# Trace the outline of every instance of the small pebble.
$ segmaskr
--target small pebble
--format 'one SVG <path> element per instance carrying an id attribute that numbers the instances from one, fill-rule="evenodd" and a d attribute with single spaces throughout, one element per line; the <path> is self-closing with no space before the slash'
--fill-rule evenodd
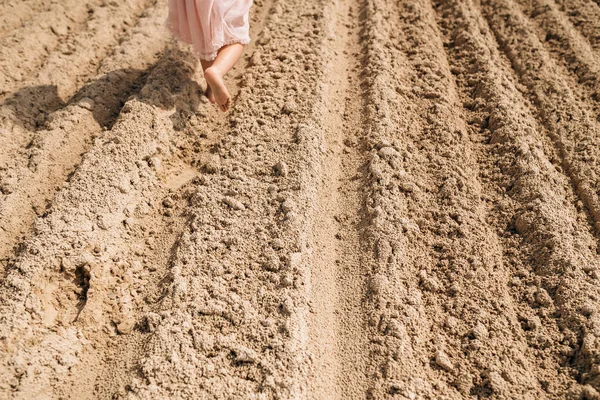
<path id="1" fill-rule="evenodd" d="M 435 355 L 435 360 L 436 364 L 445 370 L 449 372 L 453 370 L 454 367 L 449 357 L 446 353 L 441 350 L 438 350 Z"/>
<path id="2" fill-rule="evenodd" d="M 153 168 L 155 170 L 160 170 L 162 165 L 162 161 L 160 158 L 156 157 L 153 157 L 148 160 L 148 162 L 149 166 Z"/>
<path id="3" fill-rule="evenodd" d="M 256 362 L 258 361 L 258 357 L 257 353 L 253 350 L 244 346 L 239 345 L 234 351 L 233 351 L 235 355 L 235 361 L 240 362 L 244 362 L 251 363 Z"/>
<path id="4" fill-rule="evenodd" d="M 296 103 L 293 101 L 287 101 L 284 105 L 282 111 L 286 114 L 291 114 L 297 111 L 298 107 Z"/>
<path id="5" fill-rule="evenodd" d="M 450 316 L 449 315 L 446 319 L 445 325 L 452 331 L 456 329 L 458 326 L 458 322 L 457 318 Z"/>
<path id="6" fill-rule="evenodd" d="M 553 303 L 552 299 L 546 290 L 540 287 L 537 291 L 535 296 L 537 303 L 543 307 L 547 307 L 551 305 Z"/>
<path id="7" fill-rule="evenodd" d="M 91 111 L 94 109 L 95 103 L 91 98 L 87 97 L 86 97 L 84 98 L 83 98 L 77 103 L 79 107 L 83 108 L 89 111 Z"/>
<path id="8" fill-rule="evenodd" d="M 117 325 L 117 330 L 119 334 L 125 335 L 130 334 L 133 329 L 135 325 L 135 321 L 132 319 L 126 319 L 122 321 Z"/>
<path id="9" fill-rule="evenodd" d="M 386 147 L 388 146 L 380 148 L 378 152 L 378 153 L 380 157 L 385 158 L 387 159 L 392 158 L 398 155 L 398 152 L 392 147 Z"/>
<path id="10" fill-rule="evenodd" d="M 379 274 L 374 274 L 369 281 L 368 286 L 369 291 L 375 295 L 383 294 L 387 291 L 389 284 L 388 278 L 384 276 Z"/>
<path id="11" fill-rule="evenodd" d="M 288 297 L 286 297 L 282 303 L 281 308 L 282 312 L 286 315 L 290 315 L 293 313 L 294 309 L 294 304 L 292 299 Z"/>
<path id="12" fill-rule="evenodd" d="M 273 249 L 278 250 L 282 249 L 284 247 L 284 243 L 282 239 L 277 238 L 272 240 L 271 245 Z"/>
<path id="13" fill-rule="evenodd" d="M 281 286 L 286 287 L 291 287 L 293 284 L 293 279 L 291 275 L 287 274 L 281 279 Z"/>
<path id="14" fill-rule="evenodd" d="M 64 36 L 68 34 L 68 27 L 64 25 L 53 24 L 51 27 L 52 32 L 59 36 Z"/>
<path id="15" fill-rule="evenodd" d="M 219 156 L 215 154 L 211 154 L 202 160 L 202 169 L 206 172 L 210 174 L 214 174 L 218 172 L 220 169 L 220 158 Z"/>
<path id="16" fill-rule="evenodd" d="M 475 339 L 485 339 L 490 335 L 486 326 L 480 322 L 478 322 L 476 326 L 471 330 L 471 333 Z"/>
<path id="17" fill-rule="evenodd" d="M 252 55 L 250 58 L 248 65 L 250 67 L 254 66 L 262 64 L 261 63 L 261 55 L 260 51 L 256 50 Z"/>
<path id="18" fill-rule="evenodd" d="M 592 315 L 595 311 L 595 308 L 590 304 L 584 304 L 581 309 L 581 311 L 584 316 L 588 316 Z"/>
<path id="19" fill-rule="evenodd" d="M 289 169 L 286 163 L 282 161 L 280 161 L 274 166 L 274 170 L 276 174 L 280 176 L 285 177 L 288 175 L 289 171 Z"/>
<path id="20" fill-rule="evenodd" d="M 399 186 L 402 191 L 409 193 L 416 191 L 416 185 L 412 183 L 408 182 L 404 182 L 399 185 Z"/>
<path id="21" fill-rule="evenodd" d="M 240 201 L 231 197 L 224 197 L 223 200 L 224 203 L 233 209 L 241 211 L 241 210 L 245 210 L 245 208 L 244 204 Z"/>
<path id="22" fill-rule="evenodd" d="M 378 150 L 383 148 L 386 147 L 391 147 L 391 142 L 386 139 L 383 139 L 379 141 L 375 146 Z"/>
<path id="23" fill-rule="evenodd" d="M 520 214 L 515 218 L 515 228 L 518 234 L 526 234 L 532 227 L 533 223 L 532 218 L 530 214 L 525 212 Z"/>
<path id="24" fill-rule="evenodd" d="M 278 271 L 280 268 L 280 261 L 278 256 L 274 253 L 266 255 L 265 261 L 263 262 L 263 266 L 266 270 L 271 271 Z"/>
<path id="25" fill-rule="evenodd" d="M 284 213 L 288 213 L 294 211 L 296 207 L 294 202 L 292 200 L 288 199 L 282 203 L 281 207 Z"/>
<path id="26" fill-rule="evenodd" d="M 147 328 L 149 332 L 152 332 L 156 330 L 160 322 L 161 318 L 158 314 L 150 312 L 146 314 L 144 318 L 145 320 L 146 330 Z"/>

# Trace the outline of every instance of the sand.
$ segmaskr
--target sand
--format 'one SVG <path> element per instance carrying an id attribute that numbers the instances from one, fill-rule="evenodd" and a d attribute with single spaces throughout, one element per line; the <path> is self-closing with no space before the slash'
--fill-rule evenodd
<path id="1" fill-rule="evenodd" d="M 7 0 L 0 5 L 0 399 L 468 399 L 600 399 L 600 3 L 596 0 L 403 0 L 255 0 L 251 15 L 252 42 L 226 81 L 234 101 L 230 112 L 222 113 L 202 95 L 206 87 L 198 61 L 188 47 L 172 40 L 165 28 L 166 0 L 85 1 Z"/>

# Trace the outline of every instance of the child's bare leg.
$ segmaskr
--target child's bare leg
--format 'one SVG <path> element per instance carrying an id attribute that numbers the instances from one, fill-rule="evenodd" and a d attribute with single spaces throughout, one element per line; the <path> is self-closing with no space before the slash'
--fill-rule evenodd
<path id="1" fill-rule="evenodd" d="M 216 58 L 213 62 L 212 66 L 208 67 L 204 72 L 206 81 L 211 88 L 216 102 L 222 111 L 227 111 L 231 105 L 231 97 L 224 83 L 223 78 L 228 71 L 237 63 L 240 58 L 244 48 L 244 46 L 240 44 L 234 44 L 225 46 L 220 49 Z"/>
<path id="2" fill-rule="evenodd" d="M 207 87 L 205 93 L 206 97 L 208 98 L 211 103 L 215 103 L 215 99 L 210 85 L 207 85 Z M 202 68 L 204 72 L 209 68 L 212 66 L 214 61 L 200 60 L 202 67 Z"/>

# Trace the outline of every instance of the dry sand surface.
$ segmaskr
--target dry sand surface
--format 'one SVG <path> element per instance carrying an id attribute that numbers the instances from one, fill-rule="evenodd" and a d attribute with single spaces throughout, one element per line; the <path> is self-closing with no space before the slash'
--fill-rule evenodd
<path id="1" fill-rule="evenodd" d="M 234 96 L 234 110 L 222 115 L 202 94 L 206 84 L 191 50 L 171 40 L 165 29 L 166 0 L 0 0 L 0 399 L 578 399 L 600 399 L 600 0 L 256 0 L 251 15 L 252 42 L 227 80 Z"/>

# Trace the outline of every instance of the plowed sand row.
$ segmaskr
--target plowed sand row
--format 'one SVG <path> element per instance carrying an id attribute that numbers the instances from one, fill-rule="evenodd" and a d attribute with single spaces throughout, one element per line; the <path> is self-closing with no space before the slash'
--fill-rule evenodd
<path id="1" fill-rule="evenodd" d="M 582 102 L 590 106 L 590 114 L 592 118 L 600 116 L 600 97 L 598 97 L 600 86 L 598 75 L 600 71 L 600 54 L 593 49 L 586 38 L 582 36 L 552 2 L 537 1 L 532 4 L 521 4 L 521 8 L 525 14 L 535 15 L 534 20 L 537 24 L 535 26 L 538 38 L 555 57 L 554 58 L 575 76 L 579 85 L 572 87 L 576 95 L 580 98 Z"/>
<path id="2" fill-rule="evenodd" d="M 0 40 L 7 33 L 12 31 L 20 26 L 25 24 L 37 14 L 46 9 L 51 4 L 51 0 L 8 0 L 0 4 Z"/>
<path id="3" fill-rule="evenodd" d="M 598 223 L 600 206 L 598 202 L 598 164 L 593 161 L 598 159 L 599 148 L 596 144 L 599 137 L 598 122 L 595 115 L 590 115 L 589 106 L 578 100 L 573 91 L 579 89 L 578 84 L 570 80 L 564 69 L 553 60 L 536 37 L 530 22 L 525 20 L 515 7 L 503 2 L 490 4 L 483 3 L 483 12 L 490 22 L 490 26 L 519 76 L 522 83 L 526 85 L 534 98 L 543 122 L 558 150 L 562 168 L 569 174 L 578 194 L 584 202 L 596 224 Z M 509 23 L 501 19 L 500 15 L 510 15 Z"/>
<path id="4" fill-rule="evenodd" d="M 81 156 L 92 146 L 94 140 L 102 134 L 103 127 L 111 125 L 127 97 L 138 90 L 149 68 L 166 41 L 167 36 L 159 37 L 153 36 L 163 25 L 165 16 L 164 7 L 153 7 L 116 49 L 115 54 L 104 59 L 99 69 L 100 74 L 96 80 L 82 88 L 66 106 L 48 115 L 44 129 L 35 132 L 26 122 L 21 126 L 13 123 L 11 134 L 7 132 L 4 138 L 11 141 L 14 135 L 20 135 L 19 140 L 28 139 L 27 147 L 17 142 L 5 147 L 1 160 L 4 171 L 0 172 L 0 177 L 4 198 L 0 206 L 0 259 L 6 259 L 22 235 L 29 232 L 36 216 L 43 214 L 49 201 L 81 160 Z M 7 124 L 10 117 L 23 117 L 23 108 L 30 107 L 30 103 L 18 99 L 7 101 L 3 110 L 9 109 Z M 33 99 L 39 98 L 40 92 L 33 87 L 30 93 Z M 144 57 L 136 57 L 140 47 L 145 48 Z"/>
<path id="5" fill-rule="evenodd" d="M 0 287 L 0 398 L 38 398 L 451 399 L 476 398 L 523 399 L 594 399 L 600 397 L 599 181 L 598 23 L 597 1 L 501 0 L 409 0 L 398 2 L 379 0 L 255 0 L 251 15 L 252 43 L 226 81 L 234 96 L 234 110 L 222 115 L 206 100 L 199 63 L 187 47 L 169 40 L 165 29 L 166 1 L 44 3 L 45 1 L 0 4 L 0 11 L 17 6 L 12 20 L 0 30 L 0 82 L 4 99 L 0 111 L 0 258 L 6 269 Z"/>
<path id="6" fill-rule="evenodd" d="M 388 89 L 386 77 L 381 77 L 382 87 L 374 86 L 373 98 L 383 91 L 386 95 L 373 121 L 402 120 L 399 130 L 382 124 L 373 137 L 374 156 L 370 167 L 376 190 L 371 196 L 374 213 L 373 234 L 379 263 L 371 279 L 370 292 L 377 311 L 372 322 L 380 338 L 381 372 L 373 387 L 380 398 L 392 394 L 435 397 L 446 395 L 453 397 L 471 394 L 485 395 L 493 378 L 507 372 L 514 374 L 513 386 L 502 387 L 503 396 L 522 395 L 525 387 L 535 381 L 530 361 L 519 355 L 528 353 L 523 338 L 513 333 L 516 317 L 515 305 L 505 289 L 509 273 L 503 266 L 501 247 L 493 228 L 486 219 L 487 210 L 486 193 L 477 180 L 476 149 L 469 136 L 449 66 L 445 57 L 432 6 L 409 1 L 398 8 L 381 8 L 392 26 L 400 26 L 407 36 L 395 38 L 392 30 L 388 31 L 398 45 L 388 51 L 393 69 L 388 70 L 392 84 Z M 469 340 L 469 331 L 481 330 L 477 336 Z M 504 337 L 500 342 L 490 330 Z M 486 292 L 495 292 L 494 298 L 487 298 Z M 473 350 L 464 352 L 468 345 Z"/>
<path id="7" fill-rule="evenodd" d="M 307 378 L 310 373 L 306 351 L 308 343 L 307 317 L 309 312 L 307 300 L 309 242 L 304 227 L 308 224 L 306 211 L 310 206 L 307 189 L 315 186 L 314 178 L 307 174 L 318 147 L 319 133 L 308 123 L 318 80 L 322 73 L 320 53 L 324 27 L 322 4 L 307 5 L 300 2 L 275 2 L 270 10 L 265 28 L 258 38 L 237 98 L 237 105 L 230 118 L 229 136 L 223 136 L 202 168 L 209 173 L 195 185 L 190 207 L 192 230 L 183 234 L 176 253 L 170 290 L 161 305 L 140 364 L 142 378 L 133 382 L 134 393 L 147 398 L 155 389 L 158 396 L 195 396 L 199 387 L 208 397 L 251 396 L 255 393 L 271 396 L 293 397 L 307 392 Z M 191 384 L 182 386 L 181 376 Z M 173 359 L 174 352 L 182 356 Z M 184 325 L 190 330 L 179 330 Z"/>
<path id="8" fill-rule="evenodd" d="M 0 147 L 6 150 L 0 156 L 0 164 L 15 157 L 14 152 L 28 145 L 32 139 L 34 130 L 43 126 L 45 114 L 61 109 L 65 104 L 89 79 L 102 72 L 102 64 L 115 56 L 111 53 L 115 48 L 122 49 L 119 43 L 126 39 L 131 26 L 135 25 L 142 11 L 150 1 L 131 1 L 110 5 L 106 5 L 90 9 L 92 13 L 80 30 L 59 40 L 55 48 L 43 47 L 48 52 L 43 59 L 36 59 L 36 49 L 22 49 L 20 45 L 28 46 L 27 42 L 39 36 L 46 37 L 48 32 L 37 32 L 38 25 L 23 28 L 19 38 L 14 38 L 16 48 L 7 47 L 5 51 L 14 51 L 15 55 L 6 54 L 0 62 L 6 62 L 5 69 L 18 71 L 23 75 L 30 68 L 30 73 L 10 82 L 8 78 L 3 86 L 4 94 L 3 99 L 4 107 L 0 124 Z M 119 74 L 131 73 L 129 68 L 122 71 L 113 70 L 115 78 Z M 30 59 L 38 60 L 39 64 L 29 64 Z M 53 20 L 52 16 L 45 16 L 49 20 Z M 148 41 L 155 44 L 156 40 Z M 14 91 L 18 86 L 20 90 Z"/>
<path id="9" fill-rule="evenodd" d="M 101 0 L 86 2 L 68 0 L 57 3 L 40 13 L 35 21 L 33 20 L 2 38 L 0 42 L 0 81 L 1 87 L 0 96 L 4 97 L 15 89 L 21 81 L 34 74 L 51 52 L 65 39 L 84 29 L 87 21 L 93 17 L 93 10 L 101 4 Z"/>
<path id="10" fill-rule="evenodd" d="M 455 44 L 454 60 L 459 80 L 474 128 L 483 133 L 481 162 L 487 171 L 484 180 L 498 194 L 507 193 L 491 215 L 500 229 L 508 224 L 514 232 L 528 238 L 524 244 L 514 235 L 502 235 L 501 241 L 503 245 L 506 265 L 512 265 L 511 293 L 517 302 L 518 321 L 522 326 L 528 344 L 544 362 L 532 360 L 534 365 L 541 367 L 538 373 L 544 383 L 543 390 L 559 397 L 570 391 L 576 396 L 580 390 L 569 377 L 584 376 L 592 365 L 582 360 L 587 356 L 573 354 L 577 341 L 590 334 L 589 324 L 593 324 L 593 318 L 587 321 L 581 305 L 594 300 L 597 259 L 595 255 L 596 242 L 586 216 L 570 186 L 568 177 L 561 174 L 560 167 L 552 165 L 548 156 L 553 158 L 554 150 L 543 133 L 544 129 L 535 122 L 533 108 L 521 97 L 507 64 L 495 50 L 494 40 L 484 19 L 468 4 L 454 4 L 442 8 L 444 21 L 457 21 L 456 24 L 448 23 L 450 42 Z M 539 345 L 549 337 L 568 346 L 552 348 Z M 469 82 L 481 82 L 475 92 L 469 89 Z M 478 72 L 471 70 L 466 66 L 477 62 Z M 533 271 L 527 271 L 527 265 L 534 265 Z M 570 277 L 562 276 L 568 270 Z M 566 362 L 568 357 L 575 361 Z"/>
<path id="11" fill-rule="evenodd" d="M 600 6 L 592 0 L 573 0 L 573 1 L 557 3 L 557 7 L 563 11 L 567 15 L 574 25 L 582 34 L 596 51 L 600 50 Z"/>

